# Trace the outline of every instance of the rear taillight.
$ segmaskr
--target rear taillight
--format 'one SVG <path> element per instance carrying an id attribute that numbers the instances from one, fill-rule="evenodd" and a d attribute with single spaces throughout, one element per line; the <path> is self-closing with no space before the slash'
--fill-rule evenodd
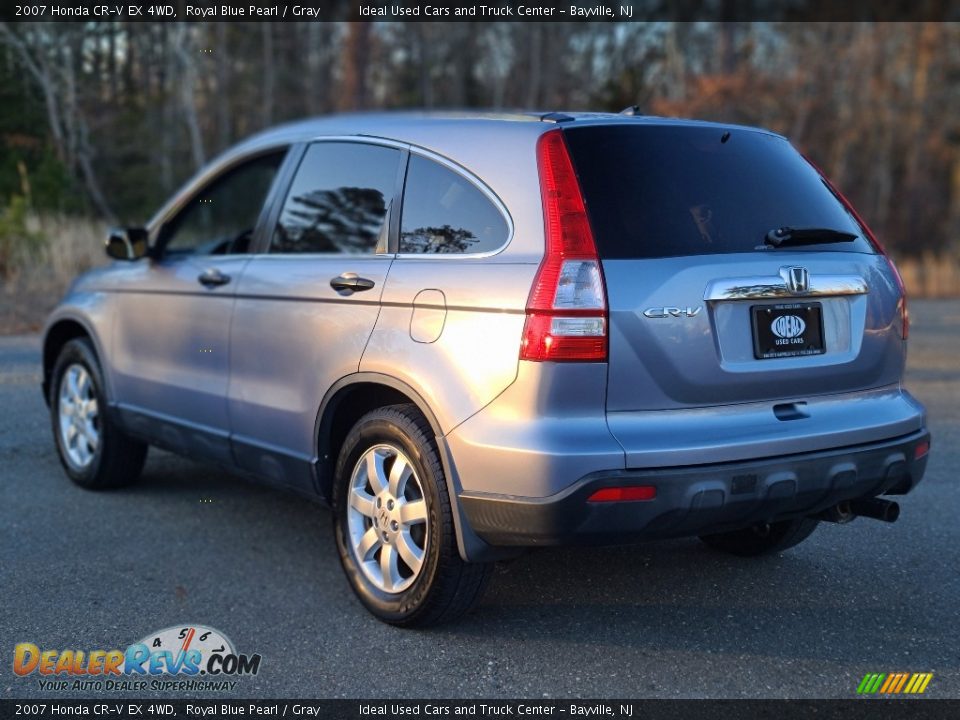
<path id="1" fill-rule="evenodd" d="M 863 229 L 869 241 L 873 246 L 886 260 L 900 292 L 900 298 L 898 304 L 898 310 L 900 314 L 903 340 L 907 340 L 909 336 L 909 315 L 906 288 L 898 269 L 884 247 L 879 241 L 869 226 L 860 215 L 852 204 L 846 197 L 829 179 L 812 160 L 804 156 L 807 161 L 817 172 L 823 181 Z"/>
<path id="2" fill-rule="evenodd" d="M 520 359 L 534 361 L 553 361 L 602 362 L 607 360 L 607 305 L 602 271 L 580 189 L 561 130 L 552 130 L 541 136 L 537 146 L 538 163 L 545 224 L 545 255 L 536 275 L 527 304 Z"/>

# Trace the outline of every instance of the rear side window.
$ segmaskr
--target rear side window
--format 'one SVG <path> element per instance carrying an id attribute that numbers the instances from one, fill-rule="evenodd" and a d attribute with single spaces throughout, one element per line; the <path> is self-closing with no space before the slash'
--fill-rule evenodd
<path id="1" fill-rule="evenodd" d="M 835 251 L 874 253 L 860 226 L 808 163 L 785 139 L 763 132 L 733 128 L 617 125 L 570 128 L 564 132 L 578 176 L 600 255 L 604 259 L 645 258 L 762 251 L 772 251 L 763 241 L 769 231 L 778 228 L 828 228 L 858 235 L 856 241 L 790 246 L 789 251 Z"/>
<path id="2" fill-rule="evenodd" d="M 404 195 L 399 248 L 399 253 L 422 254 L 457 253 L 482 253 L 500 249 L 508 239 L 509 230 L 507 222 L 499 209 L 477 186 L 461 174 L 430 159 L 416 155 L 410 156 Z"/>
<path id="3" fill-rule="evenodd" d="M 295 175 L 272 238 L 270 253 L 338 253 L 361 254 L 387 251 L 388 219 L 398 175 L 400 152 L 393 148 L 361 143 L 319 142 L 308 148 Z"/>

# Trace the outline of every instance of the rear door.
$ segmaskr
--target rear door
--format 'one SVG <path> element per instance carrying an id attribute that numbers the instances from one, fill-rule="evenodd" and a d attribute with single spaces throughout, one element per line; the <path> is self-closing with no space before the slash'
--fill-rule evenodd
<path id="1" fill-rule="evenodd" d="M 240 466 L 274 481 L 309 491 L 312 487 L 311 463 L 314 458 L 317 413 L 325 393 L 338 379 L 358 371 L 361 356 L 376 322 L 385 280 L 393 258 L 388 239 L 399 216 L 395 208 L 406 149 L 401 146 L 357 139 L 316 142 L 306 148 L 286 195 L 270 223 L 267 246 L 249 262 L 240 283 L 231 337 L 231 373 L 229 398 L 234 454 Z"/>
<path id="2" fill-rule="evenodd" d="M 903 370 L 904 353 L 899 320 L 899 289 L 884 257 L 876 252 L 858 223 L 810 165 L 783 138 L 758 130 L 700 124 L 638 124 L 590 125 L 568 129 L 565 134 L 580 181 L 604 271 L 610 314 L 608 411 L 676 409 L 803 397 L 873 388 L 897 383 Z M 843 242 L 822 234 L 830 241 L 774 247 L 764 240 L 769 232 L 780 228 L 832 230 L 851 235 Z"/>

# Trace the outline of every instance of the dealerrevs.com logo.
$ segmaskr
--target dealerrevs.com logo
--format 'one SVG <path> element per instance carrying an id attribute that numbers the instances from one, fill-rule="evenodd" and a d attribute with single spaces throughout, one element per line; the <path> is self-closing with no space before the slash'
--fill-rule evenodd
<path id="1" fill-rule="evenodd" d="M 237 653 L 229 639 L 217 630 L 200 625 L 173 626 L 151 634 L 122 650 L 41 649 L 37 644 L 26 642 L 15 645 L 13 668 L 15 675 L 23 678 L 36 674 L 40 690 L 131 691 L 158 690 L 190 691 L 201 690 L 233 690 L 238 684 L 237 676 L 258 675 L 262 655 Z"/>

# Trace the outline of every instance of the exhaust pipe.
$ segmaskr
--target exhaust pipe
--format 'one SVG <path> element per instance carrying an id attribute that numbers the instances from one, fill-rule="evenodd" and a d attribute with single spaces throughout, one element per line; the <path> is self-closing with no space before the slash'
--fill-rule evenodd
<path id="1" fill-rule="evenodd" d="M 852 514 L 867 517 L 891 523 L 898 519 L 900 512 L 900 507 L 898 503 L 877 498 L 853 500 L 848 503 Z"/>
<path id="2" fill-rule="evenodd" d="M 842 502 L 819 513 L 816 517 L 821 520 L 841 524 L 849 522 L 859 516 L 871 518 L 891 523 L 897 520 L 901 511 L 898 503 L 877 498 L 867 498 Z"/>
<path id="3" fill-rule="evenodd" d="M 849 501 L 844 501 L 819 513 L 816 518 L 824 521 L 842 524 L 852 521 L 856 516 L 851 510 Z"/>

